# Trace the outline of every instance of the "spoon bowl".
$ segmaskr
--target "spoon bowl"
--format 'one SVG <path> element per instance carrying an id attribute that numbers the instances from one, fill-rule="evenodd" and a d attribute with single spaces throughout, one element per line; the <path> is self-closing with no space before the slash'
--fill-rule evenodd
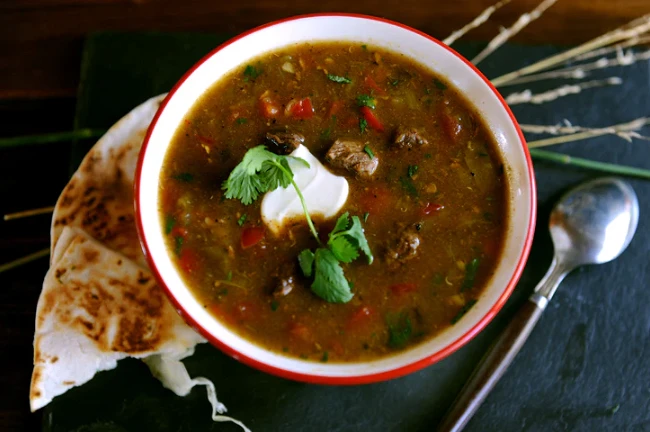
<path id="1" fill-rule="evenodd" d="M 551 213 L 549 227 L 555 250 L 554 258 L 547 273 L 537 286 L 528 301 L 521 308 L 478 365 L 438 429 L 439 432 L 460 432 L 468 422 L 497 383 L 522 347 L 563 279 L 571 271 L 581 265 L 606 263 L 616 258 L 627 248 L 637 228 L 639 213 L 638 199 L 632 187 L 622 180 L 614 178 L 601 178 L 583 184 L 571 190 L 561 197 Z"/>
<path id="2" fill-rule="evenodd" d="M 634 235 L 638 223 L 639 211 L 638 199 L 633 189 L 624 181 L 614 178 L 602 178 L 581 185 L 571 190 L 561 198 L 551 214 L 550 221 L 550 230 L 557 258 L 567 266 L 575 267 L 588 264 L 601 264 L 615 259 L 626 249 Z"/>

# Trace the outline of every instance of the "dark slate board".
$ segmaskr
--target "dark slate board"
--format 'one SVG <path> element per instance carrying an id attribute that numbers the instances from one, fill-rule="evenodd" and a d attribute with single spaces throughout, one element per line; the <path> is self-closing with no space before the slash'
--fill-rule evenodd
<path id="1" fill-rule="evenodd" d="M 650 272 L 650 224 L 644 216 L 650 213 L 650 182 L 631 180 L 640 200 L 641 218 L 636 238 L 620 259 L 607 265 L 579 269 L 565 280 L 522 352 L 467 428 L 471 431 L 529 432 L 550 431 L 650 431 Z M 600 175 L 596 172 L 539 162 L 534 165 L 538 182 L 539 220 L 532 254 L 518 287 L 504 309 L 480 335 L 452 356 L 413 375 L 380 384 L 349 387 L 318 386 L 288 381 L 256 371 L 229 358 L 210 346 L 202 346 L 185 362 L 191 374 L 211 377 L 230 413 L 256 431 L 420 431 L 433 430 L 492 340 L 496 337 L 545 272 L 553 253 L 546 227 L 551 205 L 568 187 Z M 99 34 L 89 38 L 83 62 L 77 127 L 107 127 L 142 100 L 168 90 L 183 71 L 224 38 L 212 35 L 146 34 Z M 210 422 L 209 407 L 202 388 L 181 399 L 161 387 L 140 361 L 124 360 L 116 370 L 100 373 L 90 382 L 56 399 L 44 412 L 44 431 L 61 432 L 239 430 L 230 424 Z M 583 126 L 603 126 L 650 114 L 648 63 L 593 75 L 601 77 L 615 75 L 625 78 L 624 86 L 594 90 L 545 105 L 515 107 L 515 114 L 521 123 L 554 124 L 566 118 Z M 650 168 L 648 144 L 640 141 L 631 144 L 611 136 L 554 148 L 572 155 Z M 479 66 L 491 78 L 558 51 L 557 47 L 507 45 Z M 458 48 L 469 56 L 477 51 L 477 46 L 462 45 Z M 562 84 L 558 82 L 532 86 L 533 90 Z M 87 149 L 79 147 L 73 166 Z M 522 88 L 504 88 L 504 95 Z"/>

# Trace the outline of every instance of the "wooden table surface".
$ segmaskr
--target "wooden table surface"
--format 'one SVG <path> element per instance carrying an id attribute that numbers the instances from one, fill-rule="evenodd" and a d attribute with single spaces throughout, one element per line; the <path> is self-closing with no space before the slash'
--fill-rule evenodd
<path id="1" fill-rule="evenodd" d="M 100 30 L 145 30 L 238 33 L 269 21 L 298 14 L 332 11 L 350 12 L 377 15 L 402 22 L 440 38 L 463 26 L 491 4 L 494 0 L 403 0 L 382 5 L 377 0 L 321 0 L 317 2 L 302 0 L 285 1 L 259 0 L 220 1 L 216 0 L 84 0 L 2 0 L 0 7 L 0 136 L 8 136 L 66 130 L 72 128 L 83 38 L 87 33 Z M 0 431 L 39 430 L 40 414 L 29 414 L 28 390 L 31 373 L 34 313 L 42 279 L 47 269 L 47 258 L 0 275 Z M 64 143 L 43 147 L 0 149 L 0 214 L 54 204 L 68 177 L 69 145 Z M 513 39 L 519 42 L 534 43 L 574 44 L 585 41 L 649 12 L 649 0 L 560 0 L 538 20 Z M 49 217 L 43 216 L 15 222 L 0 222 L 0 264 L 49 245 Z M 487 40 L 495 35 L 500 26 L 508 26 L 523 13 L 532 9 L 539 0 L 514 0 L 486 24 L 470 33 L 468 39 Z"/>

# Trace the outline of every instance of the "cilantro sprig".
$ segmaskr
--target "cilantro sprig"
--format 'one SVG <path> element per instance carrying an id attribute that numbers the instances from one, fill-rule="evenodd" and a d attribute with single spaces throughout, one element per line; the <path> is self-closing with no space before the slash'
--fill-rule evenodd
<path id="1" fill-rule="evenodd" d="M 318 240 L 318 234 L 309 215 L 303 195 L 294 180 L 294 174 L 288 162 L 293 159 L 309 168 L 308 162 L 301 158 L 290 156 L 277 155 L 267 150 L 265 146 L 257 146 L 247 151 L 242 161 L 236 166 L 222 186 L 225 191 L 225 198 L 230 199 L 238 199 L 245 205 L 249 205 L 262 194 L 280 187 L 287 188 L 290 184 L 294 187 L 301 203 L 309 227 L 314 237 Z"/>
<path id="2" fill-rule="evenodd" d="M 350 263 L 360 256 L 359 250 L 365 254 L 370 265 L 373 261 L 373 256 L 362 228 L 361 222 L 358 216 L 350 217 L 348 211 L 339 217 L 334 228 L 330 233 L 326 247 L 318 247 L 314 253 L 308 249 L 302 251 L 298 258 L 301 269 L 305 276 L 314 278 L 311 288 L 314 293 L 328 302 L 345 303 L 351 300 L 353 296 L 349 282 L 346 278 L 340 263 Z"/>
<path id="3" fill-rule="evenodd" d="M 301 203 L 309 227 L 319 246 L 313 253 L 309 248 L 299 253 L 298 260 L 302 271 L 305 276 L 314 278 L 311 288 L 314 293 L 328 302 L 344 303 L 350 301 L 353 297 L 350 284 L 345 275 L 340 263 L 350 263 L 359 257 L 361 252 L 366 256 L 369 264 L 373 263 L 373 257 L 358 216 L 350 217 L 348 211 L 339 217 L 334 228 L 329 234 L 327 244 L 323 245 L 313 224 L 302 193 L 294 180 L 294 175 L 289 163 L 289 159 L 310 166 L 304 159 L 288 156 L 277 155 L 269 151 L 263 146 L 257 146 L 247 151 L 243 159 L 232 171 L 222 187 L 225 191 L 224 198 L 240 200 L 244 205 L 251 204 L 259 195 L 277 188 L 292 185 L 295 189 Z"/>

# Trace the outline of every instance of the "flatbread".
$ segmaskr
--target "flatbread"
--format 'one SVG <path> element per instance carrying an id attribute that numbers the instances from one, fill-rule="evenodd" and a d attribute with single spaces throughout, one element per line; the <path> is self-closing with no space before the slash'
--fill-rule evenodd
<path id="1" fill-rule="evenodd" d="M 133 201 L 133 182 L 140 149 L 148 127 L 165 96 L 161 95 L 145 101 L 111 127 L 89 152 L 57 201 L 53 215 L 51 231 L 51 268 L 46 276 L 37 309 L 36 327 L 34 343 L 34 369 L 30 394 L 31 410 L 35 411 L 69 389 L 87 382 L 99 371 L 115 368 L 119 360 L 128 357 L 141 358 L 164 386 L 180 396 L 185 396 L 197 385 L 206 387 L 208 400 L 212 405 L 212 418 L 216 421 L 231 421 L 248 430 L 241 422 L 223 415 L 227 408 L 217 400 L 213 382 L 201 377 L 190 378 L 181 360 L 193 354 L 195 345 L 207 341 L 182 321 L 152 277 L 141 249 L 136 229 Z"/>
<path id="2" fill-rule="evenodd" d="M 39 409 L 69 389 L 89 381 L 96 372 L 115 368 L 118 360 L 128 357 L 144 358 L 155 354 L 177 358 L 192 352 L 194 346 L 205 340 L 184 323 L 169 302 L 151 274 L 126 256 L 109 249 L 79 229 L 65 228 L 61 238 L 69 242 L 60 254 L 60 258 L 48 271 L 38 303 L 34 347 L 34 367 L 30 395 L 31 410 Z"/>
<path id="3" fill-rule="evenodd" d="M 146 268 L 146 262 L 139 243 L 135 222 L 133 199 L 133 185 L 136 166 L 140 149 L 150 123 L 166 95 L 163 94 L 145 101 L 111 127 L 86 156 L 57 201 L 53 215 L 51 230 L 51 247 L 53 251 L 64 228 L 68 226 L 81 228 L 93 237 L 110 248 L 122 253 Z M 50 264 L 57 262 L 52 255 Z"/>

